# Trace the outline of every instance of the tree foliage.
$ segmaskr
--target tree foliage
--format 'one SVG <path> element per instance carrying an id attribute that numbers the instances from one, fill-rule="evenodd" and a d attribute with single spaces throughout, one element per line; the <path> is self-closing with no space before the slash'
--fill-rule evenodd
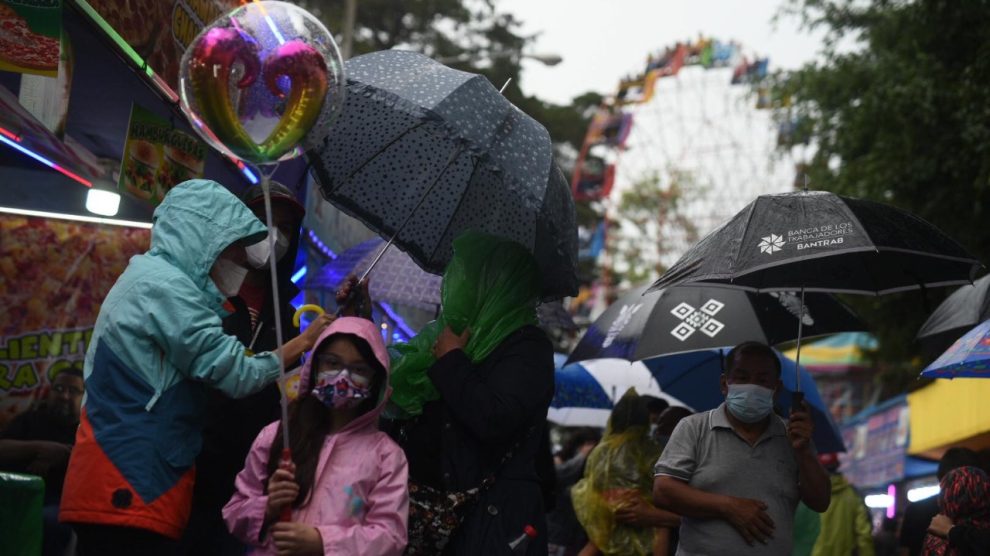
<path id="1" fill-rule="evenodd" d="M 670 170 L 663 176 L 658 173 L 652 173 L 634 182 L 631 187 L 622 191 L 614 211 L 614 222 L 609 231 L 608 251 L 611 256 L 612 283 L 624 288 L 652 281 L 665 271 L 664 258 L 684 245 L 676 245 L 678 241 L 689 246 L 698 240 L 698 228 L 683 214 L 682 205 L 697 191 L 692 176 L 684 171 Z"/>
<path id="2" fill-rule="evenodd" d="M 360 0 L 357 5 L 353 44 L 353 55 L 394 48 L 400 48 L 418 51 L 457 69 L 484 74 L 498 89 L 511 79 L 504 93 L 508 99 L 547 128 L 556 143 L 565 143 L 579 149 L 589 118 L 582 112 L 581 105 L 557 105 L 523 93 L 520 84 L 521 63 L 526 49 L 535 37 L 520 34 L 520 23 L 513 15 L 499 11 L 495 0 Z M 317 16 L 340 38 L 344 23 L 345 0 L 298 0 L 297 3 Z"/>
<path id="3" fill-rule="evenodd" d="M 785 11 L 802 18 L 807 27 L 828 32 L 822 59 L 797 71 L 778 75 L 775 90 L 779 115 L 796 123 L 798 139 L 810 139 L 817 149 L 806 169 L 812 188 L 889 203 L 915 213 L 942 229 L 983 261 L 990 260 L 990 227 L 986 226 L 990 204 L 990 4 L 984 0 L 871 0 L 791 0 Z M 875 298 L 849 298 L 880 339 L 883 359 L 913 374 L 921 360 L 913 337 L 926 316 L 949 291 L 931 291 Z"/>

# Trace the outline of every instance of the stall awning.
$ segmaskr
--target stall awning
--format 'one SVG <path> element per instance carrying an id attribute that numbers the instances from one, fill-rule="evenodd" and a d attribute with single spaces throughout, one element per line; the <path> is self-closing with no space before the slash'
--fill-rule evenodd
<path id="1" fill-rule="evenodd" d="M 907 461 L 906 452 L 909 436 L 913 431 L 909 431 L 908 407 L 905 397 L 901 395 L 866 409 L 842 423 L 842 433 L 848 452 L 839 456 L 842 466 L 841 471 L 851 483 L 861 488 L 882 486 L 905 479 Z"/>
<path id="2" fill-rule="evenodd" d="M 990 379 L 961 378 L 953 380 L 937 380 L 932 384 L 908 395 L 908 404 L 910 408 L 910 440 L 909 453 L 937 459 L 948 447 L 963 446 L 978 450 L 990 448 Z"/>
<path id="3" fill-rule="evenodd" d="M 869 369 L 873 363 L 870 356 L 877 348 L 877 340 L 871 334 L 859 332 L 847 332 L 834 335 L 805 344 L 801 349 L 801 364 L 814 374 L 841 374 Z M 783 354 L 794 360 L 796 356 L 796 349 L 792 349 Z"/>

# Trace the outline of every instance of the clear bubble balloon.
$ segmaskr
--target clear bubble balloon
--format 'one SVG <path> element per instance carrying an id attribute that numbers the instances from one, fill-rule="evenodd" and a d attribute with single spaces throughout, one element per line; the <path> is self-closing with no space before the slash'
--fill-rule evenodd
<path id="1" fill-rule="evenodd" d="M 252 163 L 268 164 L 295 157 L 318 145 L 327 134 L 342 106 L 345 87 L 342 62 L 338 48 L 331 34 L 322 23 L 302 8 L 280 1 L 249 2 L 217 20 L 202 31 L 187 49 L 181 63 L 180 91 L 182 104 L 196 131 L 210 144 L 222 152 Z"/>

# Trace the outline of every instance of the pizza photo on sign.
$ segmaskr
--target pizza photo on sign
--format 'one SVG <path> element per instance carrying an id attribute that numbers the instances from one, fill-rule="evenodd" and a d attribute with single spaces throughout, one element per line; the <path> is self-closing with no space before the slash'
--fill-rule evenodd
<path id="1" fill-rule="evenodd" d="M 59 2 L 39 2 L 29 6 L 14 5 L 0 0 L 0 70 L 43 75 L 51 77 L 57 76 L 60 54 L 60 38 L 61 6 Z"/>

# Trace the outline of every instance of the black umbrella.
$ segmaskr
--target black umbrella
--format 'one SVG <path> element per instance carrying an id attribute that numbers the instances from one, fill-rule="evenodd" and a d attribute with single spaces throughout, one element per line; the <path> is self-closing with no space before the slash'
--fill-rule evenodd
<path id="1" fill-rule="evenodd" d="M 859 293 L 876 295 L 922 288 L 971 283 L 981 264 L 956 242 L 929 223 L 907 212 L 884 204 L 817 191 L 801 191 L 760 196 L 718 229 L 704 238 L 651 286 L 650 291 L 687 283 L 718 284 L 755 291 L 800 291 L 803 303 L 806 291 Z M 802 333 L 800 320 L 798 326 L 798 364 Z"/>
<path id="2" fill-rule="evenodd" d="M 914 289 L 970 283 L 981 264 L 953 240 L 929 223 L 905 211 L 880 203 L 844 197 L 821 191 L 803 191 L 761 196 L 690 250 L 650 288 L 654 290 L 690 282 L 715 283 L 757 291 L 811 291 L 883 294 Z"/>
<path id="3" fill-rule="evenodd" d="M 507 101 L 484 76 L 453 70 L 415 52 L 391 50 L 359 56 L 346 62 L 347 94 L 342 113 L 322 148 L 310 154 L 323 194 L 328 200 L 398 245 L 426 270 L 440 274 L 452 256 L 452 240 L 466 230 L 476 230 L 511 239 L 530 249 L 542 270 L 545 300 L 577 294 L 577 238 L 573 203 L 568 182 L 554 162 L 550 137 L 545 128 Z"/>
<path id="4" fill-rule="evenodd" d="M 987 292 L 990 288 L 990 274 L 978 280 L 974 284 L 962 286 L 937 307 L 918 332 L 917 338 L 928 351 L 941 353 L 962 335 L 980 323 L 990 319 L 990 297 Z"/>
<path id="5" fill-rule="evenodd" d="M 759 294 L 738 289 L 704 285 L 684 285 L 644 294 L 645 288 L 638 288 L 628 293 L 608 308 L 590 327 L 570 357 L 569 362 L 602 358 L 623 358 L 633 361 L 682 352 L 718 349 L 748 341 L 758 341 L 772 346 L 797 339 L 798 315 L 803 314 L 803 328 L 806 336 L 818 336 L 840 332 L 865 330 L 865 325 L 844 305 L 829 294 L 815 293 L 807 295 L 803 313 L 799 297 L 789 291 Z"/>

